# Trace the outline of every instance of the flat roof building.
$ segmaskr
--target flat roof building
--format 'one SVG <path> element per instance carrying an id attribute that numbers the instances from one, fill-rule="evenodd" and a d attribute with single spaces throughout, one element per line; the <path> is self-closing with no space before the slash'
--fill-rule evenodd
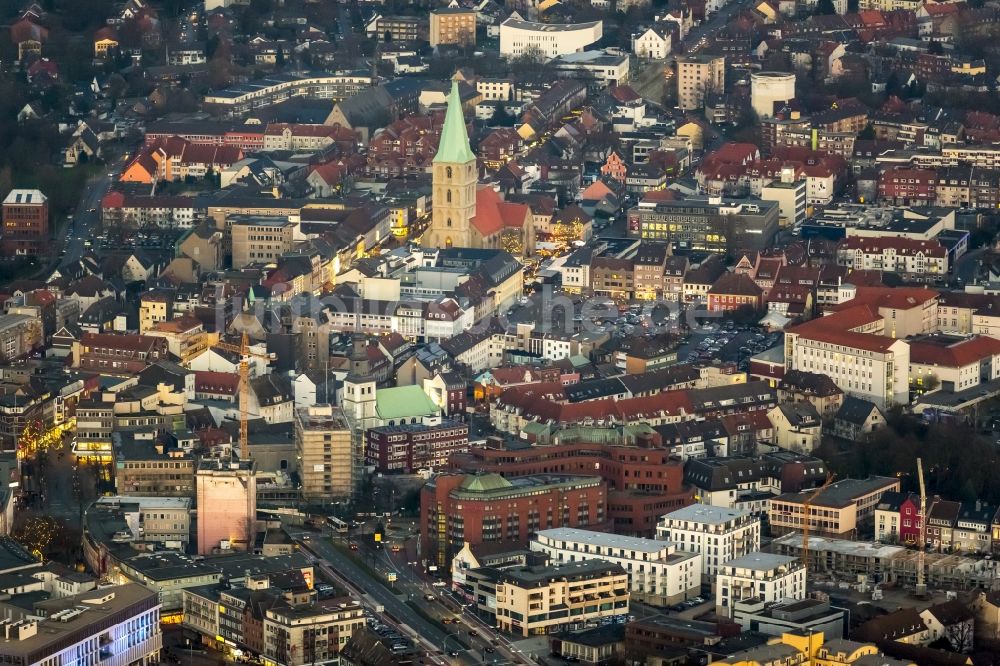
<path id="1" fill-rule="evenodd" d="M 717 613 L 732 616 L 735 602 L 753 598 L 761 599 L 764 603 L 772 603 L 786 599 L 801 600 L 805 598 L 806 584 L 806 569 L 796 557 L 760 552 L 754 552 L 725 562 L 719 567 L 715 587 Z"/>
<path id="2" fill-rule="evenodd" d="M 162 640 L 160 625 L 160 605 L 156 594 L 136 584 L 125 584 L 68 597 L 38 602 L 31 612 L 6 602 L 0 605 L 7 629 L 0 637 L 0 661 L 15 666 L 31 666 L 49 664 L 99 663 L 108 666 L 141 666 L 158 663 Z"/>
<path id="3" fill-rule="evenodd" d="M 688 506 L 663 516 L 657 528 L 657 538 L 671 540 L 680 551 L 699 553 L 702 557 L 703 582 L 713 581 L 722 563 L 758 550 L 760 546 L 760 519 L 747 511 L 697 504 Z"/>
<path id="4" fill-rule="evenodd" d="M 618 564 L 597 560 L 536 566 L 474 569 L 468 572 L 468 580 L 472 583 L 479 613 L 488 615 L 499 629 L 527 636 L 548 633 L 574 627 L 595 619 L 628 614 L 630 601 L 628 573 Z"/>
<path id="5" fill-rule="evenodd" d="M 779 227 L 779 205 L 777 201 L 757 200 L 727 201 L 717 198 L 641 203 L 628 211 L 628 236 L 670 243 L 678 248 L 722 252 L 732 247 L 752 249 L 764 249 L 772 244 Z"/>
<path id="6" fill-rule="evenodd" d="M 811 532 L 817 536 L 844 537 L 856 537 L 859 529 L 872 520 L 879 501 L 886 492 L 894 492 L 900 490 L 900 480 L 894 477 L 871 476 L 866 479 L 847 479 L 834 483 L 821 491 L 811 502 L 808 518 Z M 768 515 L 773 535 L 781 535 L 793 531 L 801 531 L 803 522 L 805 501 L 813 495 L 813 491 L 784 494 L 773 498 L 768 502 Z"/>
<path id="7" fill-rule="evenodd" d="M 522 20 L 516 13 L 500 24 L 500 54 L 506 57 L 515 57 L 538 50 L 545 58 L 554 58 L 561 55 L 582 51 L 587 47 L 600 40 L 603 35 L 603 21 L 569 24 L 541 23 Z"/>
<path id="8" fill-rule="evenodd" d="M 619 564 L 629 573 L 631 591 L 635 599 L 652 605 L 663 606 L 677 603 L 699 595 L 701 584 L 701 554 L 677 551 L 674 544 L 668 541 L 626 536 L 573 528 L 554 528 L 537 532 L 530 544 L 531 550 L 546 553 L 551 563 L 598 560 Z"/>

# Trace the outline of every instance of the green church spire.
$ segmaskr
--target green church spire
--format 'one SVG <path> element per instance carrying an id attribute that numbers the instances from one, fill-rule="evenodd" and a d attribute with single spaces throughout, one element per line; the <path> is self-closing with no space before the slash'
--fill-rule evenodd
<path id="1" fill-rule="evenodd" d="M 437 153 L 432 162 L 463 163 L 473 161 L 477 158 L 471 150 L 462 108 L 457 82 L 453 82 L 451 91 L 448 97 L 447 110 Z"/>

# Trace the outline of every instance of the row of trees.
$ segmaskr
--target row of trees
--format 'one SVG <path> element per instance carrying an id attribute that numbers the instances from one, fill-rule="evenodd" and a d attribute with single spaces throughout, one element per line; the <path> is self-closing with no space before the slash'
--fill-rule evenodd
<path id="1" fill-rule="evenodd" d="M 817 452 L 840 478 L 863 478 L 869 475 L 900 477 L 903 491 L 919 492 L 914 460 L 922 458 L 929 493 L 937 494 L 945 498 L 970 502 L 978 499 L 1000 505 L 1000 477 L 996 473 L 999 455 L 996 445 L 980 435 L 970 427 L 952 423 L 942 424 L 927 424 L 912 416 L 895 409 L 887 415 L 888 426 L 861 442 L 852 443 L 845 451 L 834 440 L 827 440 Z"/>

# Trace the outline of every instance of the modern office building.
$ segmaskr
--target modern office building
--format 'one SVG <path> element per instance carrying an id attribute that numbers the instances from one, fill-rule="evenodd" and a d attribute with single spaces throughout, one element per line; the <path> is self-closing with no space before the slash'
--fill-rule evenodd
<path id="1" fill-rule="evenodd" d="M 0 640 L 0 662 L 22 666 L 49 666 L 55 664 L 100 664 L 104 666 L 142 666 L 159 663 L 162 640 L 160 625 L 160 605 L 156 594 L 137 584 L 126 584 L 87 592 L 77 595 L 37 602 L 32 611 L 5 601 L 0 611 L 5 619 L 5 637 Z"/>
<path id="2" fill-rule="evenodd" d="M 895 477 L 870 476 L 866 479 L 845 479 L 832 484 L 811 500 L 808 518 L 811 533 L 820 536 L 848 538 L 857 538 L 861 529 L 874 521 L 875 511 L 883 495 L 888 492 L 899 492 L 900 480 Z M 768 501 L 768 515 L 772 533 L 777 536 L 793 531 L 801 531 L 805 517 L 805 503 L 815 492 L 807 491 L 782 494 Z"/>
<path id="3" fill-rule="evenodd" d="M 583 51 L 587 47 L 600 40 L 603 35 L 603 22 L 599 20 L 590 22 L 574 24 L 542 23 L 523 20 L 516 16 L 512 16 L 500 24 L 500 54 L 506 57 L 515 57 L 536 52 L 547 58 L 554 58 L 561 55 Z"/>
<path id="4" fill-rule="evenodd" d="M 428 482 L 421 490 L 421 553 L 441 566 L 447 566 L 454 555 L 466 544 L 474 546 L 484 543 L 507 544 L 514 548 L 527 546 L 529 535 L 541 529 L 560 527 L 577 527 L 600 526 L 606 522 L 607 492 L 605 483 L 600 477 L 545 474 L 508 479 L 494 473 L 477 474 L 442 474 Z"/>
<path id="5" fill-rule="evenodd" d="M 779 228 L 779 205 L 777 201 L 756 200 L 726 201 L 716 198 L 641 203 L 628 211 L 628 235 L 633 237 L 670 243 L 679 248 L 723 252 L 736 248 L 763 249 L 771 245 Z"/>

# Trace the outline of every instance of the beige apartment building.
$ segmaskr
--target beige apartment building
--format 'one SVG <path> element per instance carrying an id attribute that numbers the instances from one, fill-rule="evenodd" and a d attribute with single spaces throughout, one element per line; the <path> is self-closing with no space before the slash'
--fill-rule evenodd
<path id="1" fill-rule="evenodd" d="M 139 334 L 144 334 L 151 330 L 158 324 L 169 320 L 172 308 L 171 296 L 167 292 L 152 291 L 142 295 L 140 300 L 139 317 Z"/>
<path id="2" fill-rule="evenodd" d="M 266 662 L 281 666 L 303 666 L 307 664 L 320 664 L 336 661 L 340 652 L 356 630 L 365 627 L 366 621 L 361 604 L 345 598 L 342 603 L 336 604 L 280 607 L 267 610 L 263 623 L 264 645 L 263 656 Z"/>
<path id="3" fill-rule="evenodd" d="M 350 496 L 354 487 L 354 468 L 352 432 L 342 410 L 329 404 L 298 408 L 295 413 L 295 441 L 302 487 L 302 496 L 306 501 Z"/>
<path id="4" fill-rule="evenodd" d="M 599 618 L 628 614 L 630 597 L 628 575 L 621 565 L 600 560 L 592 560 L 552 565 L 477 570 L 495 583 L 496 611 L 496 625 L 499 629 L 525 636 L 546 634 L 570 623 L 580 623 Z"/>
<path id="5" fill-rule="evenodd" d="M 23 356 L 42 343 L 42 326 L 40 320 L 25 314 L 6 314 L 0 316 L 0 360 L 9 361 Z"/>
<path id="6" fill-rule="evenodd" d="M 476 14 L 475 10 L 458 7 L 447 7 L 430 11 L 429 43 L 432 48 L 442 45 L 474 45 L 476 41 Z"/>
<path id="7" fill-rule="evenodd" d="M 159 322 L 146 332 L 150 337 L 161 337 L 167 340 L 168 351 L 179 359 L 180 363 L 185 366 L 193 359 L 218 341 L 218 334 L 210 334 L 205 331 L 202 322 L 193 316 L 187 315 L 178 318 Z"/>
<path id="8" fill-rule="evenodd" d="M 232 257 L 233 268 L 241 268 L 253 263 L 268 263 L 273 262 L 292 249 L 297 225 L 285 217 L 235 216 L 231 219 Z"/>
<path id="9" fill-rule="evenodd" d="M 874 518 L 875 510 L 885 492 L 899 492 L 901 482 L 895 477 L 870 476 L 866 479 L 847 479 L 832 484 L 822 491 L 811 503 L 808 516 L 811 535 L 840 538 L 856 538 L 860 527 Z M 768 500 L 768 515 L 772 532 L 775 536 L 802 530 L 806 501 L 815 491 L 807 490 L 802 492 L 784 494 Z"/>
<path id="10" fill-rule="evenodd" d="M 683 110 L 695 110 L 703 107 L 706 94 L 712 92 L 720 92 L 724 90 L 725 78 L 725 56 L 699 55 L 695 54 L 678 57 L 677 62 L 677 94 L 678 106 Z"/>

